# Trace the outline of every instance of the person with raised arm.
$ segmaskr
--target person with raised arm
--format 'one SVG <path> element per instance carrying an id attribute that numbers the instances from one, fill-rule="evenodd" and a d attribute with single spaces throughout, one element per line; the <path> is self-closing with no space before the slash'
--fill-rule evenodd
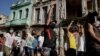
<path id="1" fill-rule="evenodd" d="M 86 55 L 91 56 L 100 56 L 100 30 L 98 29 L 99 23 L 98 25 L 95 21 L 95 16 L 97 16 L 97 12 L 92 12 L 94 13 L 89 13 L 87 16 L 86 20 L 86 24 L 84 26 L 85 30 L 84 28 L 85 32 L 85 36 L 86 38 L 85 37 L 86 43 Z"/>
<path id="2" fill-rule="evenodd" d="M 53 5 L 50 5 L 50 10 L 49 8 L 48 14 L 47 21 L 44 27 L 44 41 L 43 46 L 44 56 L 50 56 L 50 52 L 51 48 L 55 48 L 56 44 L 56 34 L 54 30 L 53 30 L 56 26 L 57 21 L 56 20 L 52 20 L 51 15 L 53 7 Z"/>

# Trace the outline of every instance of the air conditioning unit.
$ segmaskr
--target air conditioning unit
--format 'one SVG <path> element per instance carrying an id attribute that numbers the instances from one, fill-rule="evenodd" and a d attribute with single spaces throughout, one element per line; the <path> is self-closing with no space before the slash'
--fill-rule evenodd
<path id="1" fill-rule="evenodd" d="M 47 0 L 42 0 L 42 2 L 45 2 L 49 0 Z"/>

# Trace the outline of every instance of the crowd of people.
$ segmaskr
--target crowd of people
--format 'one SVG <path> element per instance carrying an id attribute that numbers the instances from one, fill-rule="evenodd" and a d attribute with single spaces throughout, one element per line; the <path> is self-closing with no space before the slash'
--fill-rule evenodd
<path id="1" fill-rule="evenodd" d="M 1 34 L 0 39 L 0 48 L 1 46 L 0 51 L 0 56 L 34 56 L 32 55 L 37 56 L 38 52 L 41 52 L 42 51 L 42 47 L 44 40 L 44 32 L 41 32 L 41 35 L 37 35 L 35 31 L 34 30 L 30 33 L 26 30 L 21 31 L 23 32 L 20 31 L 14 32 L 14 30 L 12 27 L 7 34 L 7 32 L 3 32 L 5 33 Z"/>
<path id="2" fill-rule="evenodd" d="M 56 28 L 57 22 L 56 20 L 51 20 L 51 15 L 53 6 L 52 5 L 48 12 L 48 16 L 47 21 L 44 27 L 44 29 L 41 33 L 41 35 L 37 35 L 36 31 L 34 30 L 31 31 L 27 29 L 25 29 L 21 31 L 14 31 L 14 29 L 12 28 L 10 28 L 9 32 L 2 32 L 4 33 L 0 35 L 0 56 L 59 56 L 59 52 L 57 52 L 57 47 L 59 50 L 59 45 L 57 43 L 58 40 L 56 39 L 58 38 L 55 31 L 53 30 Z M 97 19 L 96 23 L 95 20 L 95 16 L 97 16 L 97 13 L 96 12 L 90 13 L 87 15 L 84 23 L 79 22 L 81 21 L 76 20 L 72 20 L 67 26 L 64 32 L 68 32 L 67 33 L 63 35 L 66 35 L 66 37 L 62 37 L 66 39 L 67 40 L 63 42 L 68 44 L 64 47 L 62 48 L 67 48 L 67 50 L 64 49 L 65 54 L 63 55 L 68 56 L 100 56 L 100 19 Z"/>

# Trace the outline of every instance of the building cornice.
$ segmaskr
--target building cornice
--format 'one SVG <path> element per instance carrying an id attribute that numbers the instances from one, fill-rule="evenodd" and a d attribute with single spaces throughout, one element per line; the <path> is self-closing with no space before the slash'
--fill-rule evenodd
<path id="1" fill-rule="evenodd" d="M 11 6 L 11 9 L 17 9 L 22 7 L 27 6 L 31 4 L 31 2 L 25 2 L 27 3 L 18 4 L 14 6 Z"/>

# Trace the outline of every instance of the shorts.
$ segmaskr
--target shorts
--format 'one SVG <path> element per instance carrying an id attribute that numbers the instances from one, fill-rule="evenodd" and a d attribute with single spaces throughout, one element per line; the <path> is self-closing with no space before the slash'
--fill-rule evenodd
<path id="1" fill-rule="evenodd" d="M 8 47 L 6 46 L 4 47 L 5 51 L 4 51 L 6 56 L 9 56 L 10 54 L 11 49 Z"/>
<path id="2" fill-rule="evenodd" d="M 25 51 L 25 55 L 30 56 L 32 56 L 33 50 L 33 49 L 28 47 L 24 47 Z"/>
<path id="3" fill-rule="evenodd" d="M 66 53 L 66 56 L 76 56 L 76 49 L 70 48 L 69 48 Z"/>

